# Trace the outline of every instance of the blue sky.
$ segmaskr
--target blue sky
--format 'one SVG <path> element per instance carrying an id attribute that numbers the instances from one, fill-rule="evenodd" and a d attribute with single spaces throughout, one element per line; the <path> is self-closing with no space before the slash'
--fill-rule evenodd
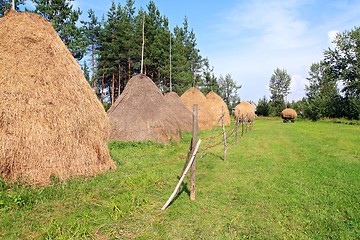
<path id="1" fill-rule="evenodd" d="M 268 99 L 270 95 L 268 86 L 271 76 L 276 68 L 286 69 L 292 78 L 291 91 L 288 100 L 299 100 L 305 96 L 304 87 L 307 82 L 309 68 L 311 64 L 322 60 L 324 50 L 332 46 L 331 40 L 336 34 L 360 25 L 360 1 L 354 0 L 219 0 L 154 0 L 162 15 L 169 18 L 172 28 L 176 25 L 182 25 L 185 16 L 187 16 L 189 25 L 195 32 L 200 53 L 204 57 L 208 57 L 212 66 L 213 64 L 216 76 L 230 74 L 235 81 L 243 87 L 237 92 L 242 100 L 252 100 L 256 102 L 265 95 Z M 111 0 L 75 0 L 74 5 L 83 9 L 83 17 L 87 17 L 87 9 L 92 8 L 96 13 L 99 19 L 107 12 L 111 4 Z M 146 8 L 148 0 L 135 0 L 137 9 L 141 7 Z M 115 2 L 125 5 L 125 0 L 117 0 Z"/>

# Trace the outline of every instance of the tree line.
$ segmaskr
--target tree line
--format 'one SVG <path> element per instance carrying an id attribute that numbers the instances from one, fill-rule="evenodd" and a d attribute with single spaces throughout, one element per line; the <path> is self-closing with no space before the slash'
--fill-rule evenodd
<path id="1" fill-rule="evenodd" d="M 85 76 L 101 101 L 113 103 L 122 92 L 132 76 L 141 72 L 141 57 L 143 22 L 145 43 L 144 48 L 144 62 L 143 72 L 152 79 L 157 86 L 164 92 L 168 92 L 170 88 L 170 73 L 171 77 L 172 90 L 180 95 L 192 86 L 196 86 L 205 94 L 212 90 L 223 98 L 230 108 L 235 106 L 240 100 L 237 94 L 239 87 L 230 75 L 216 77 L 208 59 L 201 56 L 197 44 L 195 33 L 189 26 L 187 18 L 185 16 L 182 26 L 175 26 L 172 30 L 169 23 L 169 18 L 161 14 L 154 1 L 149 1 L 145 9 L 141 8 L 137 10 L 135 6 L 135 0 L 125 0 L 123 4 L 112 2 L 111 6 L 107 13 L 99 19 L 93 10 L 89 9 L 87 13 L 87 20 L 80 21 L 81 9 L 73 9 L 72 0 L 31 0 L 35 6 L 34 12 L 40 14 L 52 23 L 55 29 L 72 54 L 80 63 Z M 11 0 L 5 0 L 0 12 L 0 17 L 4 14 L 5 10 L 10 8 Z M 24 0 L 15 2 L 17 9 L 24 4 Z M 171 52 L 171 67 L 170 64 L 170 50 Z"/>
<path id="2" fill-rule="evenodd" d="M 337 34 L 336 38 L 331 42 L 335 45 L 334 49 L 329 48 L 324 51 L 323 60 L 310 66 L 308 80 L 309 84 L 305 86 L 305 90 L 306 96 L 300 101 L 290 103 L 286 103 L 285 99 L 290 90 L 290 86 L 291 78 L 285 69 L 276 69 L 271 78 L 269 86 L 271 94 L 270 100 L 267 100 L 265 96 L 259 100 L 257 108 L 257 114 L 265 116 L 279 116 L 280 113 L 286 106 L 294 109 L 304 117 L 313 120 L 317 120 L 325 118 L 339 118 L 360 119 L 360 27 L 354 27 L 354 29 Z"/>

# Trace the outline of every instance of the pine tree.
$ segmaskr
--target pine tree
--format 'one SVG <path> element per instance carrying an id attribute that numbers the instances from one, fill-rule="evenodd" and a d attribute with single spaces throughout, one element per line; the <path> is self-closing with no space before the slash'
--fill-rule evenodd
<path id="1" fill-rule="evenodd" d="M 96 94 L 97 88 L 96 84 L 95 67 L 95 61 L 96 55 L 95 51 L 96 49 L 96 45 L 98 41 L 101 28 L 94 11 L 90 8 L 88 11 L 88 17 L 89 21 L 80 21 L 83 25 L 82 29 L 83 33 L 86 38 L 86 43 L 88 51 L 90 51 L 91 55 L 92 73 L 92 77 L 93 87 Z"/>

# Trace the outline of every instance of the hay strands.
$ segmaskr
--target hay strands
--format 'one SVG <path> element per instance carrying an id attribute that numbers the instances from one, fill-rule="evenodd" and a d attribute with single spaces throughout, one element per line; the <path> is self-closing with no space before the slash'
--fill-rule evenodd
<path id="1" fill-rule="evenodd" d="M 186 174 L 189 170 L 195 158 L 199 147 L 201 142 L 201 139 L 199 139 L 193 152 L 192 157 L 189 162 L 179 181 L 173 192 L 167 201 L 161 209 L 161 210 L 165 210 L 174 198 L 184 179 L 186 175 Z"/>

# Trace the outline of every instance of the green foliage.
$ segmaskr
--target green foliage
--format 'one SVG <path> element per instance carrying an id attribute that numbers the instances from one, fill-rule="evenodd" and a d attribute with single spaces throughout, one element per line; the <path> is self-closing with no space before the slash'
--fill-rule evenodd
<path id="1" fill-rule="evenodd" d="M 326 50 L 324 54 L 325 61 L 330 67 L 333 75 L 337 76 L 337 80 L 342 80 L 344 84 L 343 92 L 347 95 L 359 97 L 360 93 L 360 66 L 359 62 L 360 54 L 359 48 L 360 44 L 360 28 L 355 26 L 352 30 L 337 34 L 336 38 L 333 42 L 336 46 L 334 50 L 330 49 Z"/>
<path id="2" fill-rule="evenodd" d="M 5 12 L 12 9 L 12 0 L 3 0 L 1 1 L 0 2 L 0 17 L 4 16 Z M 14 1 L 15 5 L 15 10 L 19 10 L 19 6 L 22 5 L 24 5 L 25 1 L 26 0 L 16 0 Z"/>
<path id="3" fill-rule="evenodd" d="M 270 80 L 269 87 L 271 93 L 270 100 L 271 98 L 270 108 L 270 112 L 272 116 L 279 116 L 282 110 L 286 107 L 285 100 L 284 98 L 290 93 L 290 88 L 291 78 L 290 76 L 285 69 L 281 70 L 282 69 L 277 68 L 272 75 Z"/>
<path id="4" fill-rule="evenodd" d="M 90 73 L 88 65 L 87 66 L 86 61 L 84 61 L 82 66 L 81 67 L 82 70 L 85 78 L 88 82 L 91 87 L 92 85 L 92 80 L 90 78 Z"/>
<path id="5" fill-rule="evenodd" d="M 270 107 L 269 102 L 266 98 L 266 96 L 265 96 L 261 99 L 259 99 L 256 110 L 256 115 L 261 116 L 269 116 L 270 111 Z"/>
<path id="6" fill-rule="evenodd" d="M 277 68 L 271 77 L 269 87 L 271 94 L 271 100 L 275 102 L 279 102 L 284 101 L 284 97 L 286 97 L 290 92 L 290 88 L 291 78 L 290 76 L 285 69 L 280 70 L 282 69 Z"/>
<path id="7" fill-rule="evenodd" d="M 111 105 L 110 103 L 104 102 L 103 101 L 103 105 L 106 112 L 110 109 Z"/>
<path id="8" fill-rule="evenodd" d="M 213 71 L 214 71 L 214 67 L 211 67 L 208 59 L 206 59 L 208 58 L 204 59 L 203 76 L 203 80 L 202 84 L 203 86 L 201 89 L 201 90 L 205 95 L 213 90 L 216 94 L 221 95 L 220 88 L 218 81 Z"/>
<path id="9" fill-rule="evenodd" d="M 243 86 L 241 85 L 237 85 L 235 81 L 232 78 L 230 74 L 226 74 L 225 79 L 221 74 L 218 80 L 220 96 L 228 106 L 230 113 L 231 109 L 235 107 L 236 105 L 240 103 L 240 98 L 237 93 L 237 89 L 238 90 Z"/>

